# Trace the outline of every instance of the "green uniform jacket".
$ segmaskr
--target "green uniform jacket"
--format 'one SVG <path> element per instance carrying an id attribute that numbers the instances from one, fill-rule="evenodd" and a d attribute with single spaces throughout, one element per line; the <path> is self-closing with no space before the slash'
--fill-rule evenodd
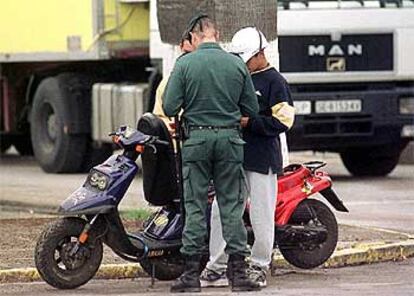
<path id="1" fill-rule="evenodd" d="M 216 43 L 202 43 L 197 50 L 178 59 L 171 74 L 164 96 L 163 108 L 167 116 L 176 116 L 182 107 L 184 111 L 183 116 L 188 126 L 239 126 L 241 115 L 252 117 L 258 114 L 259 109 L 254 87 L 248 70 L 242 60 L 236 56 L 226 52 Z"/>

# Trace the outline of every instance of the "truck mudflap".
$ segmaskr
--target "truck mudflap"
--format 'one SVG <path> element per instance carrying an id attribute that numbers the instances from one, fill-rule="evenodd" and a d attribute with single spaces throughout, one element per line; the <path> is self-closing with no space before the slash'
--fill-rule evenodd
<path id="1" fill-rule="evenodd" d="M 322 195 L 322 196 L 326 198 L 329 203 L 337 210 L 343 212 L 349 212 L 349 211 L 344 205 L 342 201 L 338 196 L 334 190 L 333 191 L 332 187 L 329 187 L 325 189 L 318 192 Z"/>

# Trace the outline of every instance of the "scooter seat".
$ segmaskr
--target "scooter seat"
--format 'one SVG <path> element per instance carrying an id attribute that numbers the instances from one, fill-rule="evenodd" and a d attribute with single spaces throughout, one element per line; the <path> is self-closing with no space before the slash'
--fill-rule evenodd
<path id="1" fill-rule="evenodd" d="M 164 206 L 173 202 L 178 196 L 178 189 L 176 179 L 176 167 L 172 140 L 168 130 L 164 122 L 158 117 L 151 113 L 146 113 L 138 120 L 137 129 L 145 134 L 157 136 L 161 140 L 168 141 L 169 145 L 165 146 L 157 145 L 156 148 L 157 152 L 150 148 L 145 149 L 141 156 L 142 160 L 144 197 L 150 203 L 157 206 Z"/>

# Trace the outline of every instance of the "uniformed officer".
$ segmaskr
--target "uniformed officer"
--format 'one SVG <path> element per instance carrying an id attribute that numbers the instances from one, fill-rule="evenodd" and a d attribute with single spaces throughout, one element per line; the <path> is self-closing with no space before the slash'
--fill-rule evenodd
<path id="1" fill-rule="evenodd" d="M 171 287 L 171 292 L 200 292 L 200 258 L 206 251 L 207 224 L 205 215 L 207 206 L 207 193 L 209 180 L 213 179 L 216 189 L 216 196 L 219 206 L 224 238 L 226 242 L 226 252 L 229 256 L 228 276 L 232 284 L 232 291 L 257 290 L 261 287 L 246 275 L 246 267 L 245 258 L 248 254 L 246 232 L 242 219 L 246 190 L 242 165 L 244 141 L 240 138 L 239 125 L 242 116 L 254 117 L 258 112 L 258 105 L 253 84 L 248 71 L 242 60 L 237 57 L 222 50 L 217 43 L 218 32 L 213 21 L 205 15 L 199 15 L 190 22 L 188 30 L 192 43 L 197 49 L 176 61 L 165 92 L 163 108 L 167 116 L 174 116 L 183 108 L 182 116 L 189 132 L 189 137 L 184 141 L 182 151 L 183 164 L 185 219 L 183 234 L 183 246 L 181 250 L 186 260 L 186 268 L 184 273 Z"/>

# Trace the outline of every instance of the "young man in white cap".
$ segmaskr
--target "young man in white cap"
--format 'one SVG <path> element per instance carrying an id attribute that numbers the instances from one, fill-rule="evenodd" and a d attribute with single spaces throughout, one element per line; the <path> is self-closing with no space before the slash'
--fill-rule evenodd
<path id="1" fill-rule="evenodd" d="M 254 27 L 248 27 L 240 30 L 232 37 L 232 52 L 240 56 L 247 66 L 252 76 L 260 109 L 259 116 L 251 118 L 242 117 L 241 122 L 243 129 L 243 138 L 246 142 L 244 153 L 244 167 L 250 188 L 250 216 L 255 239 L 252 249 L 249 272 L 252 279 L 259 283 L 262 287 L 266 286 L 266 273 L 271 262 L 274 239 L 274 215 L 277 193 L 277 175 L 282 173 L 283 168 L 279 134 L 286 132 L 294 123 L 294 108 L 287 82 L 273 66 L 269 65 L 264 52 L 265 48 L 269 45 L 263 33 Z M 218 206 L 213 202 L 212 211 L 210 245 L 210 260 L 201 277 L 201 286 L 221 286 L 226 284 L 225 272 L 227 259 L 224 250 L 225 244 L 221 233 Z"/>

